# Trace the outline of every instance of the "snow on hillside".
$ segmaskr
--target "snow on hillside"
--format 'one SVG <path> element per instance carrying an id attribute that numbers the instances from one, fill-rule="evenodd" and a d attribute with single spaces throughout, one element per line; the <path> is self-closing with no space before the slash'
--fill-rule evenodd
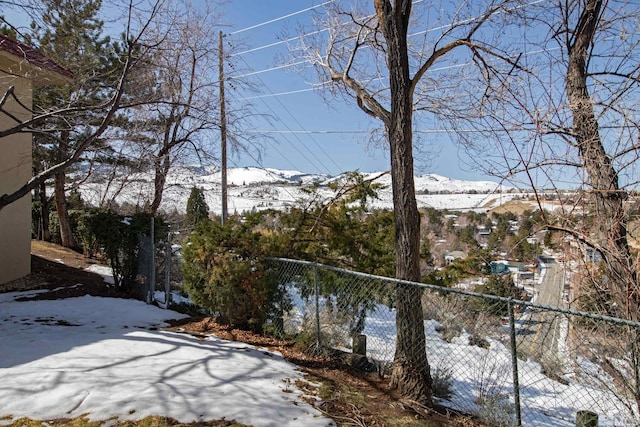
<path id="1" fill-rule="evenodd" d="M 451 193 L 466 193 L 472 191 L 480 193 L 496 193 L 509 190 L 510 188 L 491 181 L 466 181 L 449 178 L 436 174 L 415 175 L 415 187 L 417 193 L 427 192 L 430 193 L 444 192 Z M 390 174 L 386 174 L 375 181 L 387 186 L 391 187 L 391 178 Z M 380 173 L 364 173 L 365 179 L 370 179 L 376 177 Z"/>
<path id="2" fill-rule="evenodd" d="M 469 333 L 463 329 L 458 336 L 447 339 L 442 335 L 443 326 L 434 319 L 424 320 L 426 346 L 432 375 L 440 378 L 440 386 L 447 382 L 451 395 L 446 398 L 436 398 L 439 404 L 465 413 L 476 414 L 490 425 L 515 425 L 515 402 L 513 394 L 513 363 L 509 347 L 499 340 L 486 335 L 487 346 L 474 345 Z M 590 384 L 579 380 L 567 370 L 562 383 L 545 375 L 543 366 L 532 359 L 518 359 L 522 425 L 537 427 L 574 427 L 577 411 L 587 409 L 594 411 L 599 415 L 599 426 L 617 427 L 626 426 L 637 426 L 638 412 L 633 402 L 624 399 L 601 387 L 601 383 Z M 391 366 L 396 349 L 396 309 L 377 304 L 367 313 L 362 333 L 366 338 L 366 355 L 380 366 Z M 285 322 L 286 330 L 303 331 L 305 320 L 313 319 L 315 303 L 303 298 L 294 286 L 288 290 L 293 306 Z M 326 324 L 328 332 L 348 343 L 350 339 L 348 322 L 342 325 L 336 320 L 330 327 Z M 581 358 L 581 369 L 594 370 L 594 378 L 606 374 L 587 359 Z M 322 307 L 334 307 L 323 297 L 318 304 Z"/>
<path id="3" fill-rule="evenodd" d="M 483 348 L 470 344 L 469 335 L 465 332 L 460 336 L 447 341 L 440 335 L 441 325 L 434 320 L 424 320 L 430 363 L 433 370 L 439 367 L 450 372 L 452 397 L 448 400 L 441 398 L 439 403 L 462 411 L 481 415 L 500 425 L 511 425 L 514 415 L 512 396 L 513 384 L 511 351 L 504 344 L 488 337 L 489 348 Z M 632 426 L 638 414 L 627 410 L 634 407 L 631 402 L 623 402 L 608 391 L 570 379 L 564 384 L 545 376 L 543 366 L 531 359 L 518 361 L 523 425 L 536 426 L 574 427 L 577 411 L 586 408 L 599 413 L 599 426 Z M 394 317 L 387 314 L 396 312 L 383 306 L 378 306 L 367 318 L 363 333 L 367 336 L 368 356 L 380 361 L 392 362 L 395 349 L 396 325 Z M 489 390 L 493 393 L 493 398 L 500 398 L 492 404 L 479 405 L 478 395 Z M 487 389 L 483 390 L 478 383 L 483 383 Z"/>
<path id="4" fill-rule="evenodd" d="M 320 174 L 309 174 L 292 170 L 264 169 L 254 167 L 230 168 L 227 173 L 228 191 L 228 208 L 230 213 L 240 213 L 257 209 L 284 209 L 307 197 L 301 189 L 314 183 L 320 184 L 319 192 L 322 197 L 331 198 L 335 193 L 327 187 L 327 183 L 344 178 Z M 416 176 L 415 180 L 418 206 L 457 210 L 487 210 L 513 198 L 512 194 L 504 193 L 508 188 L 491 181 L 465 181 L 450 179 L 439 175 L 429 174 Z M 184 212 L 192 187 L 202 188 L 211 211 L 217 214 L 221 213 L 221 174 L 219 169 L 211 167 L 185 166 L 173 168 L 168 175 L 161 210 Z M 153 196 L 153 175 L 149 173 L 124 174 L 109 182 L 105 176 L 95 175 L 79 186 L 79 190 L 86 201 L 93 205 L 104 205 L 112 199 L 119 204 L 127 203 L 142 206 L 149 204 Z M 385 187 L 379 191 L 379 198 L 371 203 L 372 208 L 393 208 L 390 174 L 384 174 L 376 180 Z M 365 179 L 371 179 L 382 173 L 363 173 Z"/>
<path id="5" fill-rule="evenodd" d="M 299 183 L 306 184 L 323 181 L 329 177 L 328 175 L 322 175 L 306 174 L 298 171 L 286 170 L 281 170 L 269 168 L 262 169 L 255 167 L 243 167 L 241 168 L 230 168 L 227 172 L 227 181 L 229 185 L 241 185 L 264 184 L 278 183 L 287 184 L 295 184 Z M 195 179 L 200 178 L 208 182 L 217 183 L 221 183 L 221 173 L 219 169 L 214 169 L 203 175 Z M 179 178 L 184 175 L 179 171 L 174 170 L 172 175 Z"/>

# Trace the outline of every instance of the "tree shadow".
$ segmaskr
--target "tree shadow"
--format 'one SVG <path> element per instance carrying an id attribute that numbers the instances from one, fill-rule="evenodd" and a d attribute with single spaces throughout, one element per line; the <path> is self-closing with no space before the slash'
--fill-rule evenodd
<path id="1" fill-rule="evenodd" d="M 211 337 L 201 340 L 185 334 L 160 330 L 163 318 L 170 317 L 170 313 L 139 301 L 86 296 L 60 300 L 41 300 L 17 301 L 24 293 L 0 294 L 0 333 L 3 343 L 0 347 L 0 399 L 3 403 L 0 416 L 35 416 L 42 419 L 74 417 L 89 413 L 100 418 L 116 415 L 133 414 L 137 417 L 157 414 L 159 407 L 169 415 L 200 421 L 208 418 L 212 411 L 219 411 L 228 418 L 246 417 L 246 411 L 257 411 L 268 419 L 279 419 L 290 410 L 296 395 L 282 379 L 298 376 L 293 367 L 280 355 L 237 342 Z M 278 390 L 292 392 L 283 398 L 273 394 Z"/>

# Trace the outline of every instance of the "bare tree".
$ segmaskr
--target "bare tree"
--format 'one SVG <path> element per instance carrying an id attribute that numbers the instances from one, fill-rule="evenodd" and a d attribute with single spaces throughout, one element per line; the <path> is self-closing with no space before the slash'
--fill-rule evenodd
<path id="1" fill-rule="evenodd" d="M 211 157 L 217 148 L 212 142 L 214 131 L 218 129 L 218 78 L 216 73 L 218 57 L 218 29 L 220 17 L 214 11 L 214 3 L 207 2 L 196 7 L 165 4 L 161 13 L 162 19 L 158 21 L 147 35 L 147 44 L 155 46 L 146 66 L 148 71 L 138 83 L 146 88 L 146 92 L 129 110 L 130 126 L 128 139 L 134 141 L 131 154 L 136 157 L 146 159 L 145 165 L 154 171 L 154 190 L 149 202 L 149 210 L 154 213 L 159 209 L 170 168 L 178 161 L 195 163 L 199 158 Z"/>
<path id="2" fill-rule="evenodd" d="M 564 37 L 568 56 L 565 81 L 565 88 L 573 121 L 569 134 L 573 146 L 577 148 L 591 189 L 594 206 L 593 214 L 597 219 L 593 235 L 594 245 L 603 255 L 612 284 L 609 290 L 612 294 L 613 301 L 622 305 L 625 317 L 639 320 L 638 313 L 640 298 L 635 259 L 631 254 L 627 238 L 628 217 L 623 204 L 628 198 L 627 190 L 620 188 L 618 171 L 614 165 L 614 159 L 625 153 L 607 153 L 599 128 L 598 116 L 594 107 L 594 96 L 590 92 L 590 78 L 609 80 L 622 80 L 621 92 L 616 93 L 602 107 L 627 114 L 625 126 L 631 126 L 630 131 L 638 138 L 638 123 L 633 120 L 633 111 L 627 112 L 623 101 L 627 96 L 626 92 L 633 92 L 633 86 L 638 87 L 640 68 L 637 64 L 621 64 L 612 69 L 608 63 L 599 78 L 590 71 L 590 62 L 599 62 L 594 54 L 600 46 L 594 46 L 597 29 L 613 24 L 605 20 L 603 0 L 589 0 L 573 6 L 578 8 L 566 11 L 578 18 L 576 24 L 568 23 Z M 638 141 L 624 147 L 637 155 Z M 635 21 L 637 25 L 638 13 L 635 9 Z M 639 48 L 637 37 L 634 48 Z M 631 59 L 628 54 L 625 62 Z"/>
<path id="3" fill-rule="evenodd" d="M 222 21 L 217 0 L 212 0 L 196 5 L 165 3 L 160 13 L 161 17 L 145 35 L 145 44 L 153 47 L 144 64 L 137 69 L 129 89 L 124 133 L 119 137 L 117 150 L 129 158 L 126 167 L 116 164 L 109 180 L 109 188 L 103 191 L 102 199 L 108 204 L 116 199 L 121 188 L 127 184 L 131 172 L 153 171 L 153 191 L 142 195 L 148 210 L 155 213 L 161 206 L 169 172 L 174 166 L 199 164 L 203 165 L 217 164 L 221 123 L 220 110 L 220 76 L 218 72 L 220 55 L 225 64 L 231 62 L 236 75 L 244 68 L 229 57 L 242 46 L 241 40 L 234 40 L 234 46 L 225 36 L 223 40 L 224 50 L 220 51 L 219 29 Z M 250 102 L 233 100 L 233 91 L 244 90 L 258 91 L 257 87 L 242 76 L 224 78 L 230 94 L 226 103 L 227 138 L 231 155 L 242 152 L 259 159 L 263 147 L 258 136 L 247 137 L 244 131 L 256 114 Z"/>
<path id="4" fill-rule="evenodd" d="M 583 310 L 603 313 L 636 321 L 640 320 L 640 293 L 637 251 L 630 246 L 632 219 L 637 215 L 638 201 L 632 197 L 638 184 L 638 160 L 640 152 L 640 38 L 637 33 L 639 14 L 637 4 L 623 1 L 588 0 L 559 0 L 545 5 L 531 5 L 517 12 L 521 30 L 509 53 L 521 66 L 516 69 L 491 69 L 474 89 L 464 94 L 474 100 L 475 114 L 458 115 L 452 122 L 458 128 L 465 126 L 476 130 L 474 142 L 468 135 L 459 135 L 482 168 L 498 176 L 526 184 L 532 188 L 548 229 L 560 232 L 581 248 L 575 260 L 580 261 L 571 282 L 571 304 Z M 627 348 L 596 349 L 588 356 L 603 360 L 603 366 L 625 359 L 625 369 L 612 369 L 605 388 L 614 387 L 626 407 L 635 402 L 635 414 L 640 406 L 640 353 L 637 329 L 620 327 L 615 333 L 626 338 Z M 554 212 L 545 212 L 544 197 L 551 192 L 555 194 L 558 205 Z M 604 343 L 611 331 L 583 331 L 591 339 L 601 338 Z"/>
<path id="5" fill-rule="evenodd" d="M 453 62 L 459 59 L 454 53 L 462 49 L 481 63 L 484 52 L 501 58 L 500 54 L 476 39 L 481 30 L 507 3 L 499 2 L 483 5 L 483 10 L 464 19 L 462 11 L 471 5 L 464 3 L 432 39 L 426 36 L 427 32 L 417 45 L 409 41 L 409 28 L 412 21 L 422 16 L 412 16 L 412 1 L 374 0 L 372 14 L 345 10 L 338 5 L 329 15 L 331 21 L 321 23 L 329 26 L 327 46 L 320 42 L 310 43 L 303 39 L 301 48 L 309 61 L 316 65 L 324 79 L 334 83 L 334 88 L 352 97 L 364 112 L 382 122 L 390 151 L 392 184 L 395 220 L 396 278 L 417 282 L 420 278 L 420 217 L 415 200 L 413 120 L 418 101 L 429 98 L 426 93 L 435 89 L 425 76 L 436 64 L 449 59 Z M 418 287 L 399 286 L 395 292 L 397 337 L 391 384 L 404 397 L 421 405 L 432 405 L 431 377 L 427 356 L 421 304 L 421 291 Z"/>
<path id="6" fill-rule="evenodd" d="M 534 189 L 541 209 L 543 192 L 557 192 L 564 204 L 560 214 L 545 216 L 547 228 L 570 234 L 584 246 L 597 250 L 602 255 L 605 275 L 592 274 L 589 287 L 597 296 L 583 308 L 638 320 L 640 300 L 636 258 L 629 245 L 629 215 L 634 206 L 629 199 L 629 190 L 636 187 L 640 123 L 638 113 L 640 85 L 640 40 L 637 35 L 638 10 L 626 2 L 595 0 L 570 0 L 542 6 L 531 5 L 518 11 L 520 26 L 524 29 L 508 54 L 521 66 L 516 69 L 492 69 L 479 84 L 484 90 L 469 91 L 476 114 L 459 115 L 453 122 L 458 127 L 467 126 L 477 130 L 474 142 L 466 135 L 460 135 L 482 168 L 499 177 L 526 184 Z M 562 196 L 562 188 L 580 188 L 569 202 Z"/>

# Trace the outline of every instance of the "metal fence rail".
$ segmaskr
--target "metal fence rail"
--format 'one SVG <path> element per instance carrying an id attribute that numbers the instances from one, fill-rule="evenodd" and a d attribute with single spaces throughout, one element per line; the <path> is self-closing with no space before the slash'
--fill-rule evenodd
<path id="1" fill-rule="evenodd" d="M 440 404 L 476 415 L 489 425 L 574 426 L 640 426 L 639 403 L 640 323 L 536 303 L 364 274 L 310 262 L 284 259 L 272 259 L 280 285 L 286 289 L 286 299 L 281 302 L 281 316 L 271 325 L 276 332 L 287 335 L 306 334 L 315 346 L 365 354 L 361 368 L 389 375 L 396 348 L 396 299 L 409 292 L 420 295 L 426 339 L 425 343 L 433 384 L 434 396 Z"/>

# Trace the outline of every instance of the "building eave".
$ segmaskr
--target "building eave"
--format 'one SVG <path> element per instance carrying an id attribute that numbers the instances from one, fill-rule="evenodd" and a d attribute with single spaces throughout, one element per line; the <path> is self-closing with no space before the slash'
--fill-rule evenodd
<path id="1" fill-rule="evenodd" d="M 35 86 L 70 83 L 75 79 L 72 72 L 49 59 L 36 49 L 0 33 L 0 68 L 4 73 L 30 79 Z"/>

